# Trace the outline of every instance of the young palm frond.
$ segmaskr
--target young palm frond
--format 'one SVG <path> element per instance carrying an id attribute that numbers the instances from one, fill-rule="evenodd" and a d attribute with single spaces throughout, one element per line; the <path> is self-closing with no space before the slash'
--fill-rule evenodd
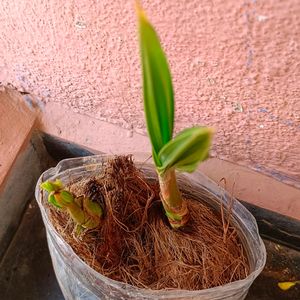
<path id="1" fill-rule="evenodd" d="M 159 178 L 161 193 L 161 198 L 165 211 L 170 223 L 173 228 L 178 228 L 186 224 L 189 214 L 186 203 L 181 196 L 177 184 L 175 170 L 187 172 L 194 172 L 199 163 L 207 158 L 213 132 L 212 128 L 198 126 L 186 129 L 179 133 L 173 139 L 174 111 L 174 98 L 171 75 L 166 57 L 162 48 L 158 37 L 153 27 L 148 20 L 145 13 L 142 9 L 138 2 L 136 2 L 136 8 L 138 17 L 141 59 L 143 74 L 143 84 L 144 108 L 148 133 L 152 146 L 152 152 L 154 161 Z"/>

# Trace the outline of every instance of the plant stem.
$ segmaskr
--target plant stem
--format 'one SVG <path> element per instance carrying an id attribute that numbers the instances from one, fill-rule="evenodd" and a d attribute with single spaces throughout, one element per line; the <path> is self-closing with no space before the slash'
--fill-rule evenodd
<path id="1" fill-rule="evenodd" d="M 185 225 L 189 218 L 189 213 L 186 202 L 183 200 L 177 185 L 176 175 L 174 169 L 170 169 L 163 173 L 159 175 L 159 179 L 161 194 L 161 199 L 169 221 L 171 226 L 176 229 L 181 227 Z"/>

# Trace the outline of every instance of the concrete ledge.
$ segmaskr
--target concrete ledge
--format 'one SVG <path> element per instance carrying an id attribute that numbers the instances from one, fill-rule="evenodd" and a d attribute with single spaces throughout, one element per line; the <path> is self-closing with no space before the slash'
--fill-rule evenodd
<path id="1" fill-rule="evenodd" d="M 300 189 L 286 184 L 266 175 L 262 174 L 243 166 L 237 165 L 233 163 L 214 158 L 204 161 L 200 166 L 200 170 L 217 183 L 224 187 L 227 191 L 235 197 L 244 201 L 286 216 L 300 220 Z M 225 181 L 222 180 L 223 177 Z"/>
<path id="2" fill-rule="evenodd" d="M 25 209 L 28 202 L 32 198 L 37 180 L 42 172 L 44 170 L 50 165 L 48 155 L 45 155 L 45 151 L 40 136 L 35 134 L 27 144 L 24 150 L 20 152 L 8 174 L 7 175 L 7 179 L 0 193 L 0 259 L 7 248 L 17 229 Z"/>
<path id="3" fill-rule="evenodd" d="M 0 87 L 0 159 L 0 187 L 4 181 L 18 154 L 25 146 L 29 140 L 37 117 L 37 112 L 35 108 L 27 106 L 21 94 L 15 90 L 2 87 Z"/>
<path id="4" fill-rule="evenodd" d="M 150 152 L 151 148 L 148 137 L 133 130 L 121 128 L 122 127 L 89 116 L 77 113 L 69 109 L 66 105 L 62 105 L 57 103 L 47 103 L 38 118 L 38 126 L 41 131 L 68 141 L 82 145 L 87 148 L 107 153 L 118 154 L 122 153 L 143 152 Z"/>

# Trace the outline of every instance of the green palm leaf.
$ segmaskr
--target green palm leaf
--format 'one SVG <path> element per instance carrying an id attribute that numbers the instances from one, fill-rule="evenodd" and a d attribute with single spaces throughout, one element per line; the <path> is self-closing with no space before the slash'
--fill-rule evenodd
<path id="1" fill-rule="evenodd" d="M 213 131 L 211 128 L 203 127 L 194 127 L 192 128 L 186 129 L 181 132 L 172 140 L 167 143 L 160 151 L 158 155 L 161 165 L 158 169 L 159 173 L 164 173 L 168 169 L 175 168 L 181 171 L 190 172 L 194 172 L 200 162 L 204 160 L 208 157 L 209 149 L 211 142 Z"/>
<path id="2" fill-rule="evenodd" d="M 154 29 L 147 19 L 145 14 L 139 6 L 138 8 L 140 41 L 141 57 L 143 74 L 144 107 L 148 133 L 152 144 L 154 160 L 156 165 L 160 165 L 157 155 L 162 147 L 171 140 L 173 132 L 174 114 L 174 104 L 172 82 L 170 73 L 166 57 L 163 51 L 158 37 Z"/>

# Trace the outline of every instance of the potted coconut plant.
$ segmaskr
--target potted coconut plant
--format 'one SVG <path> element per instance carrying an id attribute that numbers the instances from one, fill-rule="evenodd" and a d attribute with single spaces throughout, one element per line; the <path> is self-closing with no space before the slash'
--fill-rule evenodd
<path id="1" fill-rule="evenodd" d="M 186 129 L 174 136 L 174 98 L 171 77 L 167 60 L 155 31 L 141 7 L 137 5 L 140 47 L 143 77 L 144 108 L 147 128 L 152 147 L 152 156 L 154 165 L 138 156 L 96 156 L 64 160 L 44 173 L 37 184 L 36 195 L 47 231 L 48 244 L 57 278 L 66 299 L 243 299 L 246 295 L 250 285 L 263 268 L 265 261 L 265 248 L 259 236 L 255 220 L 247 210 L 218 186 L 196 170 L 199 163 L 207 158 L 214 130 L 208 127 L 198 126 Z M 180 175 L 183 171 L 188 175 Z"/>

